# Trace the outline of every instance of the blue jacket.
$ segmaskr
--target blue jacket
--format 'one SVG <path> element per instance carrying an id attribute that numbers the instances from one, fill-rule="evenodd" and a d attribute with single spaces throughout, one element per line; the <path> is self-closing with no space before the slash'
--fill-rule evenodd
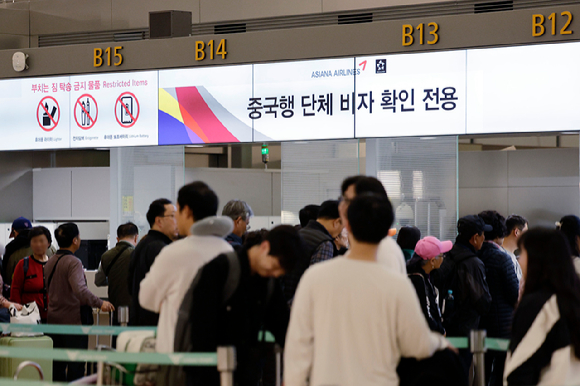
<path id="1" fill-rule="evenodd" d="M 491 242 L 485 242 L 479 252 L 479 256 L 485 267 L 486 276 L 489 289 L 492 299 L 489 313 L 481 318 L 480 324 L 480 328 L 487 330 L 487 335 L 491 337 L 504 338 L 510 338 L 514 311 L 518 299 L 519 289 L 519 284 L 511 258 L 498 246 Z"/>

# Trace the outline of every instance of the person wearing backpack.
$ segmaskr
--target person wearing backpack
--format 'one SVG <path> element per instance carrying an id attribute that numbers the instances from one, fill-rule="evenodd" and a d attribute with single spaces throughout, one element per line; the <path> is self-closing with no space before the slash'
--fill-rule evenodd
<path id="1" fill-rule="evenodd" d="M 175 351 L 196 352 L 215 352 L 218 346 L 235 346 L 237 355 L 237 366 L 234 376 L 234 385 L 257 385 L 260 379 L 262 364 L 267 354 L 266 343 L 258 338 L 261 331 L 264 337 L 266 331 L 272 332 L 278 345 L 283 347 L 288 324 L 290 311 L 277 278 L 292 269 L 303 253 L 302 238 L 293 226 L 280 225 L 270 231 L 253 234 L 239 252 L 220 255 L 202 268 L 195 279 L 180 309 L 180 320 L 176 330 Z M 219 373 L 210 367 L 186 367 L 187 385 L 220 386 Z"/>
<path id="2" fill-rule="evenodd" d="M 130 306 L 132 299 L 127 284 L 130 260 L 138 240 L 139 234 L 138 227 L 134 224 L 130 222 L 120 225 L 117 229 L 117 242 L 116 246 L 103 254 L 99 268 L 94 280 L 95 286 L 108 286 L 108 298 L 117 311 L 121 306 Z M 113 319 L 113 324 L 118 325 L 116 310 Z"/>
<path id="3" fill-rule="evenodd" d="M 47 322 L 48 304 L 48 295 L 46 285 L 45 266 L 49 258 L 46 253 L 52 242 L 52 238 L 49 230 L 42 226 L 38 226 L 31 229 L 28 234 L 30 246 L 32 254 L 19 261 L 15 267 L 11 290 L 11 301 L 20 304 L 27 304 L 35 301 L 39 310 L 42 324 Z"/>
<path id="4" fill-rule="evenodd" d="M 140 305 L 145 309 L 159 314 L 159 319 L 156 344 L 156 351 L 162 353 L 172 353 L 174 348 L 174 334 L 177 321 L 178 311 L 186 293 L 200 268 L 220 254 L 233 251 L 232 247 L 224 238 L 233 231 L 233 222 L 228 216 L 216 217 L 218 206 L 218 198 L 214 191 L 204 182 L 196 181 L 182 187 L 178 192 L 176 217 L 179 234 L 186 237 L 173 243 L 162 249 L 145 277 L 141 282 L 138 298 Z"/>
<path id="5" fill-rule="evenodd" d="M 491 297 L 487 283 L 484 263 L 477 257 L 477 252 L 481 249 L 485 239 L 484 233 L 494 229 L 486 224 L 478 215 L 469 215 L 459 219 L 457 225 L 458 234 L 454 246 L 447 254 L 439 270 L 434 271 L 432 275 L 433 282 L 441 294 L 446 294 L 450 289 L 455 299 L 455 303 L 452 311 L 448 306 L 443 315 L 443 325 L 447 332 L 447 336 L 454 337 L 468 337 L 471 330 L 478 329 L 481 317 L 489 312 L 491 301 Z M 472 363 L 472 353 L 467 349 L 461 349 L 460 354 L 467 373 Z"/>

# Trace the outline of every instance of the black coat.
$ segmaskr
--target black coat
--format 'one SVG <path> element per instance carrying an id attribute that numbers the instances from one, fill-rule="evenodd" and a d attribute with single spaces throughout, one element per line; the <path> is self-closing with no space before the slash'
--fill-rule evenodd
<path id="1" fill-rule="evenodd" d="M 251 273 L 246 248 L 238 252 L 241 271 L 238 287 L 228 301 L 222 302 L 224 286 L 228 275 L 229 263 L 226 255 L 221 255 L 211 261 L 202 268 L 197 286 L 194 291 L 190 319 L 192 335 L 191 348 L 193 352 L 215 352 L 218 346 L 236 346 L 237 368 L 234 375 L 234 383 L 241 386 L 257 384 L 260 378 L 261 364 L 264 354 L 264 344 L 258 340 L 258 334 L 263 329 L 272 333 L 277 343 L 283 346 L 288 325 L 290 313 L 278 281 L 275 282 L 275 288 L 267 302 L 268 279 Z M 191 367 L 186 369 L 187 373 L 188 385 L 220 386 L 219 373 L 212 367 Z"/>
<path id="2" fill-rule="evenodd" d="M 480 322 L 480 328 L 487 330 L 487 335 L 491 337 L 502 338 L 510 338 L 510 334 L 514 310 L 518 299 L 519 289 L 519 285 L 512 260 L 501 248 L 490 242 L 485 242 L 482 248 L 479 252 L 479 256 L 485 266 L 486 276 L 492 300 L 489 313 L 483 317 Z"/>
<path id="3" fill-rule="evenodd" d="M 486 279 L 484 264 L 477 256 L 473 247 L 456 242 L 451 251 L 448 252 L 440 268 L 432 273 L 432 281 L 438 288 L 441 294 L 446 294 L 447 290 L 451 289 L 455 300 L 454 313 L 451 319 L 445 321 L 445 315 L 443 323 L 448 335 L 452 337 L 459 336 L 465 337 L 469 336 L 470 330 L 478 328 L 481 316 L 488 313 L 491 302 L 491 297 Z"/>
<path id="4" fill-rule="evenodd" d="M 424 270 L 418 265 L 421 263 L 410 266 L 407 266 L 408 275 L 417 293 L 421 306 L 423 312 L 428 323 L 430 329 L 445 335 L 445 330 L 443 326 L 440 310 L 437 300 L 435 289 L 430 279 L 430 275 L 426 274 Z"/>
<path id="5" fill-rule="evenodd" d="M 140 284 L 150 269 L 156 257 L 165 246 L 171 243 L 171 239 L 162 233 L 151 229 L 146 236 L 142 239 L 136 247 L 131 257 L 128 276 L 129 293 L 132 297 L 132 302 L 130 308 L 129 324 L 135 326 L 157 326 L 159 317 L 159 314 L 143 309 L 139 303 L 139 298 Z"/>
<path id="6" fill-rule="evenodd" d="M 21 253 L 18 257 L 18 261 L 10 262 L 10 257 L 18 251 L 22 249 L 30 249 L 30 242 L 29 237 L 30 229 L 24 229 L 19 231 L 19 233 L 12 241 L 7 244 L 5 248 L 5 252 L 2 261 L 2 274 L 5 284 L 11 284 L 14 271 L 14 269 L 19 260 L 25 257 Z"/>

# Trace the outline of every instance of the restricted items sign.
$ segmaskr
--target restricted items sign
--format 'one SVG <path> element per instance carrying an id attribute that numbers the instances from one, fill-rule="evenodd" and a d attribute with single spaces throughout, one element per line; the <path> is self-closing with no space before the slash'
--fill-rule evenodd
<path id="1" fill-rule="evenodd" d="M 68 93 L 60 92 L 59 85 L 69 83 L 69 77 L 56 77 L 52 78 L 28 78 L 16 80 L 5 80 L 0 82 L 0 150 L 23 150 L 68 148 L 70 143 L 69 126 L 70 112 L 69 107 L 70 103 Z"/>
<path id="2" fill-rule="evenodd" d="M 108 147 L 158 145 L 157 97 L 158 87 L 157 71 L 138 72 L 76 76 L 71 77 L 71 81 L 75 85 L 71 95 L 71 100 L 75 104 L 71 107 L 75 115 L 74 120 L 76 124 L 71 125 L 71 147 Z"/>

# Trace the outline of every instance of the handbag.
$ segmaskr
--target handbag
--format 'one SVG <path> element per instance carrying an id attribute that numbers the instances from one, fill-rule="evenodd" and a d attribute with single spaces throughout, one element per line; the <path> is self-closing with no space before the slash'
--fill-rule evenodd
<path id="1" fill-rule="evenodd" d="M 20 311 L 16 309 L 13 304 L 9 307 L 10 319 L 10 323 L 23 324 L 40 324 L 41 322 L 40 312 L 36 303 L 37 302 L 30 302 L 30 303 L 23 305 L 23 307 Z M 43 333 L 26 332 L 22 332 L 18 333 L 13 332 L 9 335 L 12 337 L 31 337 L 42 336 Z"/>
<path id="2" fill-rule="evenodd" d="M 23 307 L 20 311 L 15 308 L 14 305 L 10 305 L 9 309 L 10 313 L 10 323 L 25 324 L 40 324 L 41 319 L 39 310 L 36 302 L 30 302 L 30 303 L 23 305 Z"/>

